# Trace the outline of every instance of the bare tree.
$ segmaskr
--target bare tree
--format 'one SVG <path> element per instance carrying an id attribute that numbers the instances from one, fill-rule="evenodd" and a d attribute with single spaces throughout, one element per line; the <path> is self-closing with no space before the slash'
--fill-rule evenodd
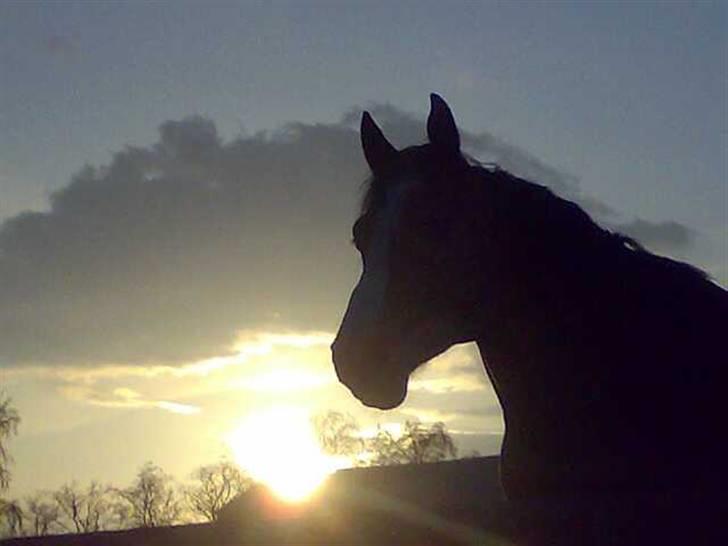
<path id="1" fill-rule="evenodd" d="M 223 460 L 218 463 L 201 467 L 194 471 L 193 477 L 198 483 L 188 488 L 185 493 L 188 506 L 193 513 L 209 521 L 215 521 L 220 511 L 227 503 L 250 487 L 252 480 L 248 477 L 235 465 L 229 461 Z"/>
<path id="2" fill-rule="evenodd" d="M 94 532 L 109 528 L 112 509 L 112 501 L 110 497 L 111 488 L 92 481 L 86 488 L 82 488 L 75 482 L 64 485 L 53 495 L 62 516 L 61 524 L 66 530 L 81 533 Z"/>
<path id="3" fill-rule="evenodd" d="M 428 427 L 416 421 L 406 421 L 403 433 L 396 437 L 388 431 L 380 429 L 375 437 L 368 442 L 368 450 L 374 454 L 372 464 L 379 465 L 436 462 L 457 456 L 457 449 L 444 424 L 440 422 L 432 424 Z"/>
<path id="4" fill-rule="evenodd" d="M 318 435 L 319 442 L 324 453 L 331 455 L 337 455 L 355 457 L 359 455 L 364 448 L 364 444 L 363 440 L 359 434 L 359 425 L 351 415 L 336 411 L 328 411 L 324 413 L 316 416 L 312 419 L 314 427 Z"/>
<path id="5" fill-rule="evenodd" d="M 112 492 L 112 502 L 110 508 L 110 520 L 113 522 L 109 528 L 114 529 L 129 529 L 137 526 L 133 517 L 133 509 L 132 504 L 127 501 L 122 495 L 120 489 L 114 489 Z"/>
<path id="6" fill-rule="evenodd" d="M 53 496 L 46 492 L 38 492 L 25 499 L 25 513 L 30 529 L 31 536 L 44 536 L 49 534 L 55 529 L 60 527 L 59 521 L 60 513 L 59 507 Z"/>
<path id="7" fill-rule="evenodd" d="M 0 499 L 0 515 L 3 523 L 2 536 L 16 537 L 23 536 L 24 532 L 24 512 L 19 502 L 14 500 L 6 500 Z"/>
<path id="8" fill-rule="evenodd" d="M 153 527 L 173 524 L 179 519 L 182 507 L 177 493 L 172 482 L 172 478 L 159 467 L 148 461 L 140 469 L 132 486 L 116 491 L 126 503 L 126 507 L 116 507 L 120 517 L 127 517 L 130 523 L 136 527 Z"/>
<path id="9" fill-rule="evenodd" d="M 11 405 L 11 399 L 0 393 L 0 492 L 8 488 L 10 480 L 10 475 L 9 466 L 12 461 L 6 446 L 6 440 L 11 436 L 16 434 L 20 420 L 17 410 Z"/>

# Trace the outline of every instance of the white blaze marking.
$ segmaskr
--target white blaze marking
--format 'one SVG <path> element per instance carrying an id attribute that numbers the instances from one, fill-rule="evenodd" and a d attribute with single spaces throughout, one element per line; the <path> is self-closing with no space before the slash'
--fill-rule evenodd
<path id="1" fill-rule="evenodd" d="M 352 330 L 362 332 L 371 331 L 379 318 L 383 304 L 389 278 L 389 253 L 392 241 L 394 227 L 399 214 L 403 195 L 411 183 L 400 183 L 388 190 L 385 200 L 385 207 L 377 213 L 369 239 L 369 244 L 366 255 L 366 264 L 359 281 L 352 293 L 346 313 L 342 322 L 341 331 Z"/>

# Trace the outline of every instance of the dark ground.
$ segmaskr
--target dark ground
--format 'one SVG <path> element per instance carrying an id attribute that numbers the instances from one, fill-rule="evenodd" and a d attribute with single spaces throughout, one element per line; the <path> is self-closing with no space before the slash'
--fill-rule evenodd
<path id="1" fill-rule="evenodd" d="M 499 484 L 497 456 L 429 464 L 353 469 L 337 472 L 306 505 L 294 508 L 278 502 L 262 487 L 254 488 L 228 505 L 216 523 L 48 537 L 13 539 L 2 542 L 3 546 L 78 546 L 297 545 L 459 545 L 463 544 L 506 545 L 511 528 Z"/>

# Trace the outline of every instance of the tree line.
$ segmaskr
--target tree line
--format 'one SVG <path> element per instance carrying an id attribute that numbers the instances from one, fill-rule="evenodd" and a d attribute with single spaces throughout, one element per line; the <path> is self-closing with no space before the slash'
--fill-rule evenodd
<path id="1" fill-rule="evenodd" d="M 73 481 L 53 491 L 39 491 L 20 500 L 3 500 L 0 506 L 2 513 L 0 536 L 38 536 L 67 533 L 90 533 L 99 531 L 162 526 L 215 520 L 221 508 L 251 485 L 252 481 L 232 462 L 223 459 L 217 463 L 200 467 L 193 473 L 194 479 L 191 484 L 181 485 L 151 461 L 142 465 L 131 484 L 121 488 L 92 481 L 85 486 Z"/>
<path id="2" fill-rule="evenodd" d="M 140 467 L 132 483 L 124 488 L 92 481 L 84 485 L 74 482 L 68 483 L 53 491 L 39 491 L 20 500 L 4 499 L 1 493 L 9 487 L 11 458 L 5 441 L 16 433 L 21 419 L 7 397 L 0 397 L 0 537 L 35 536 L 64 533 L 87 533 L 108 530 L 163 526 L 216 520 L 222 507 L 253 485 L 253 480 L 234 463 L 226 459 L 196 468 L 185 485 L 181 484 L 154 463 L 148 462 Z M 443 422 L 426 425 L 416 421 L 406 421 L 399 435 L 378 426 L 373 434 L 364 436 L 358 424 L 351 416 L 340 412 L 330 411 L 312 418 L 323 453 L 347 457 L 359 466 L 434 462 L 457 457 L 457 449 Z"/>

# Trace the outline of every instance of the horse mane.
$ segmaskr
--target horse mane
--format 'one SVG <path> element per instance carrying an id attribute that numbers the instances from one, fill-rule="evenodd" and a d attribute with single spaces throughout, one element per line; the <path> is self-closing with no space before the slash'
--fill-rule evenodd
<path id="1" fill-rule="evenodd" d="M 525 221 L 551 227 L 540 231 L 552 252 L 556 249 L 562 249 L 556 254 L 571 253 L 579 253 L 581 261 L 588 260 L 591 254 L 601 253 L 603 258 L 628 257 L 635 261 L 654 264 L 661 263 L 663 268 L 672 270 L 675 274 L 701 281 L 711 280 L 709 275 L 702 270 L 689 264 L 653 253 L 636 240 L 622 233 L 602 227 L 589 216 L 578 204 L 558 196 L 548 187 L 521 178 L 497 166 L 492 170 L 476 164 L 473 168 L 477 176 L 485 183 L 494 183 L 500 186 L 507 200 L 513 199 L 512 203 L 533 204 L 520 211 L 514 211 L 514 207 L 508 207 L 507 215 L 528 216 Z"/>
<path id="2" fill-rule="evenodd" d="M 543 241 L 548 245 L 553 257 L 565 257 L 564 253 L 578 253 L 581 260 L 589 260 L 590 256 L 601 254 L 602 259 L 629 255 L 639 262 L 661 262 L 663 268 L 672 269 L 674 273 L 695 280 L 713 282 L 708 274 L 697 267 L 652 253 L 636 240 L 622 233 L 605 228 L 596 223 L 579 205 L 557 195 L 548 187 L 519 177 L 495 163 L 483 163 L 469 155 L 461 154 L 469 174 L 476 177 L 483 185 L 490 185 L 496 189 L 492 194 L 496 194 L 495 198 L 504 200 L 500 208 L 504 216 L 522 224 L 540 224 L 539 232 L 544 236 Z M 385 198 L 387 183 L 370 174 L 362 184 L 363 194 L 360 207 L 360 215 L 364 215 L 381 206 Z M 429 152 L 429 145 L 418 145 L 401 150 L 401 154 L 408 156 L 414 163 L 426 162 Z M 548 230 L 542 230 L 543 226 L 549 226 Z"/>

